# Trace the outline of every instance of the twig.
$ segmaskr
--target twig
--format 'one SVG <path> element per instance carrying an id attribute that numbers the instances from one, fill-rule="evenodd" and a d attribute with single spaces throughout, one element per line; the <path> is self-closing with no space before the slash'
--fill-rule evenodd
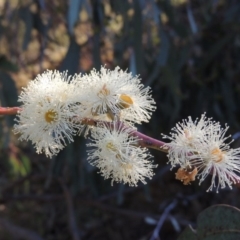
<path id="1" fill-rule="evenodd" d="M 133 131 L 133 132 L 129 134 L 136 137 L 139 139 L 138 145 L 141 147 L 143 147 L 155 149 L 166 153 L 168 152 L 168 147 L 166 147 L 166 143 L 162 141 L 152 138 L 137 131 Z M 113 123 L 111 122 L 109 122 L 97 120 L 85 118 L 83 119 L 78 119 L 77 116 L 75 121 L 79 121 L 80 124 L 83 124 L 91 126 L 99 126 L 99 123 L 101 123 L 111 128 L 113 127 Z M 8 108 L 0 107 L 0 115 L 11 115 L 18 114 L 16 113 L 22 109 L 17 107 Z M 130 128 L 124 124 L 124 123 L 119 121 L 118 123 L 120 128 Z"/>
<path id="2" fill-rule="evenodd" d="M 7 203 L 10 201 L 38 201 L 42 202 L 57 201 L 62 200 L 64 196 L 59 194 L 53 195 L 32 195 L 28 194 L 14 195 L 4 194 L 0 199 L 0 204 Z"/>
<path id="3" fill-rule="evenodd" d="M 43 238 L 38 235 L 38 234 L 31 230 L 26 229 L 15 225 L 9 221 L 2 218 L 0 218 L 0 227 L 5 230 L 12 236 L 15 238 L 20 238 L 26 240 L 44 240 Z"/>
<path id="4" fill-rule="evenodd" d="M 158 170 L 151 180 L 152 183 L 156 181 L 166 173 L 169 172 L 171 166 L 167 165 Z M 98 201 L 101 202 L 108 200 L 117 196 L 118 195 L 118 191 L 114 191 L 116 192 L 112 192 L 106 195 L 104 195 L 98 198 Z M 142 189 L 145 185 L 141 184 L 143 185 L 139 185 L 133 188 L 132 187 L 128 187 L 124 188 L 124 194 L 129 193 L 135 192 L 136 191 Z"/>
<path id="5" fill-rule="evenodd" d="M 31 179 L 31 181 L 35 180 L 39 180 L 39 179 L 41 180 L 46 178 L 46 175 L 42 174 L 35 174 L 31 173 L 23 177 L 21 177 L 5 186 L 0 190 L 1 193 L 3 193 L 10 190 L 16 186 L 17 186 L 30 179 Z"/>
<path id="6" fill-rule="evenodd" d="M 0 107 L 0 115 L 15 115 L 22 109 L 18 107 L 10 107 L 12 108 L 8 107 Z"/>
<path id="7" fill-rule="evenodd" d="M 63 180 L 59 178 L 60 179 L 58 179 L 60 183 L 63 190 L 66 201 L 68 212 L 68 219 L 69 227 L 71 234 L 73 238 L 73 240 L 80 240 L 80 238 L 79 229 L 78 229 L 74 213 L 74 209 L 72 197 L 66 185 L 63 181 Z"/>
<path id="8" fill-rule="evenodd" d="M 177 202 L 175 199 L 173 202 L 166 207 L 157 224 L 156 228 L 155 228 L 151 238 L 150 240 L 160 240 L 159 233 L 164 222 L 167 218 L 170 211 L 176 206 Z"/>
<path id="9" fill-rule="evenodd" d="M 150 213 L 146 213 L 133 211 L 131 210 L 113 207 L 108 204 L 103 204 L 99 202 L 91 200 L 92 199 L 85 199 L 79 198 L 78 201 L 79 202 L 84 205 L 89 206 L 95 207 L 99 209 L 121 215 L 136 218 L 141 218 L 150 217 L 158 219 L 160 215 L 154 215 Z M 55 195 L 8 195 L 4 194 L 0 200 L 0 203 L 9 203 L 9 201 L 37 201 L 44 202 L 55 201 L 59 201 L 63 200 L 64 196 L 66 199 L 66 194 L 65 196 L 57 194 Z M 71 222 L 73 222 L 74 212 L 72 207 L 71 214 Z M 68 208 L 70 208 L 72 204 L 72 200 L 71 203 L 68 202 Z M 76 222 L 73 224 L 76 225 Z M 69 191 L 68 194 L 70 194 Z M 70 201 L 69 198 L 68 201 Z"/>
<path id="10" fill-rule="evenodd" d="M 92 201 L 88 201 L 86 200 L 82 201 L 80 200 L 82 204 L 89 205 L 95 207 L 96 207 L 105 211 L 111 212 L 116 214 L 125 216 L 135 218 L 144 218 L 148 217 L 157 218 L 159 217 L 159 215 L 155 215 L 150 213 L 139 212 L 126 209 L 119 208 L 113 207 L 108 204 L 103 204 L 98 202 Z"/>
<path id="11" fill-rule="evenodd" d="M 169 220 L 170 222 L 172 217 L 169 213 L 165 214 L 164 215 L 165 211 L 169 208 L 166 208 L 162 216 L 156 215 L 151 213 L 143 212 L 131 211 L 133 210 L 119 208 L 111 206 L 108 204 L 104 204 L 100 202 L 91 200 L 92 199 L 83 199 L 81 196 L 78 200 L 78 201 L 81 205 L 95 207 L 104 211 L 105 211 L 122 216 L 138 219 L 144 219 L 147 217 L 155 219 L 162 219 L 164 219 L 160 221 Z M 4 194 L 0 200 L 0 203 L 9 203 L 9 201 L 38 201 L 42 202 L 57 201 L 62 201 L 64 197 L 64 196 L 59 194 L 53 195 L 6 195 Z M 180 225 L 186 226 L 190 224 L 193 225 L 193 223 L 188 221 L 181 218 Z M 160 220 L 158 222 L 158 227 L 159 225 Z M 177 216 L 175 218 L 178 220 Z"/>
<path id="12" fill-rule="evenodd" d="M 166 143 L 157 139 L 152 138 L 144 134 L 137 131 L 134 131 L 132 134 L 132 136 L 136 136 L 139 140 L 138 144 L 139 144 L 140 147 L 153 148 L 151 149 L 159 150 L 159 151 L 167 153 L 169 149 L 166 145 Z"/>
<path id="13" fill-rule="evenodd" d="M 138 138 L 139 139 L 138 144 L 141 147 L 151 148 L 154 149 L 167 153 L 169 148 L 167 147 L 165 142 L 152 138 L 148 136 L 137 131 L 133 131 L 129 133 L 130 135 Z M 78 121 L 82 124 L 84 124 L 92 126 L 99 126 L 104 125 L 110 128 L 110 129 L 113 128 L 114 124 L 111 122 L 102 121 L 98 120 L 90 119 L 85 118 Z M 122 122 L 120 121 L 117 123 L 120 129 L 126 129 L 130 127 L 128 126 L 127 126 Z"/>

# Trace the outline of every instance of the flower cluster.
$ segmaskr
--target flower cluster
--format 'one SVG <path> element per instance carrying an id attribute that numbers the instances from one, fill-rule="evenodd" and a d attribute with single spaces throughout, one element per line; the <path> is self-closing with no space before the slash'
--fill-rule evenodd
<path id="1" fill-rule="evenodd" d="M 215 122 L 208 118 L 207 119 L 204 113 L 199 120 L 193 121 L 190 116 L 189 119 L 177 124 L 170 134 L 170 136 L 163 135 L 163 137 L 171 140 L 171 142 L 166 144 L 169 149 L 168 155 L 170 164 L 174 167 L 178 165 L 181 167 L 176 174 L 176 178 L 180 180 L 185 184 L 189 184 L 190 182 L 195 180 L 195 174 L 200 180 L 200 185 L 208 175 L 212 176 L 211 184 L 208 190 L 212 191 L 215 186 L 218 192 L 219 187 L 224 188 L 227 186 L 231 188 L 232 184 L 240 181 L 240 176 L 237 174 L 240 173 L 240 148 L 235 149 L 231 149 L 229 145 L 232 141 L 226 144 L 226 140 L 230 138 L 230 136 L 225 136 L 228 127 L 222 128 L 218 122 Z"/>
<path id="2" fill-rule="evenodd" d="M 149 87 L 144 87 L 139 77 L 122 70 L 117 66 L 113 71 L 101 66 L 100 71 L 93 70 L 88 74 L 68 76 L 67 72 L 47 71 L 35 78 L 20 94 L 19 100 L 22 104 L 21 109 L 18 113 L 13 132 L 20 134 L 19 140 L 31 140 L 38 154 L 43 152 L 49 157 L 54 156 L 70 142 L 74 141 L 74 136 L 83 133 L 85 137 L 90 135 L 88 155 L 88 161 L 99 169 L 102 177 L 112 179 L 112 183 L 117 182 L 127 183 L 131 186 L 136 186 L 139 182 L 146 183 L 146 178 L 152 178 L 155 166 L 151 160 L 151 156 L 145 146 L 168 152 L 169 163 L 172 167 L 179 166 L 176 177 L 186 185 L 198 178 L 201 185 L 208 175 L 212 176 L 211 183 L 208 190 L 231 187 L 233 183 L 240 182 L 240 148 L 230 149 L 230 142 L 226 143 L 230 136 L 226 137 L 227 126 L 222 128 L 220 124 L 207 117 L 203 114 L 200 119 L 193 121 L 191 117 L 177 124 L 172 130 L 169 136 L 163 134 L 163 138 L 172 140 L 167 144 L 137 132 L 135 125 L 144 122 L 148 122 L 152 113 L 156 108 Z"/>
<path id="3" fill-rule="evenodd" d="M 132 130 L 135 130 L 134 125 L 136 123 L 148 122 L 152 113 L 155 109 L 155 103 L 150 94 L 150 88 L 142 85 L 139 78 L 117 68 L 111 71 L 102 66 L 100 71 L 92 70 L 89 74 L 81 75 L 68 76 L 66 72 L 61 73 L 57 71 L 47 71 L 40 75 L 25 88 L 24 88 L 18 100 L 22 103 L 21 110 L 18 114 L 14 128 L 14 132 L 20 134 L 20 140 L 30 140 L 36 148 L 37 153 L 45 153 L 48 157 L 52 157 L 65 147 L 68 142 L 72 142 L 74 136 L 78 133 L 85 133 L 85 136 L 91 130 L 92 138 L 94 142 L 89 146 L 96 147 L 92 149 L 88 159 L 92 164 L 98 167 L 105 178 L 111 178 L 115 181 L 136 185 L 140 181 L 144 183 L 146 177 L 151 178 L 153 174 L 152 168 L 156 166 L 149 160 L 150 156 L 146 149 L 137 146 L 137 138 L 131 137 Z M 109 129 L 101 124 L 93 128 L 87 127 L 83 124 L 84 120 L 89 118 L 109 122 L 114 124 L 113 129 Z M 120 121 L 126 125 L 125 131 L 114 125 Z"/>
<path id="4" fill-rule="evenodd" d="M 46 72 L 38 76 L 35 80 L 30 82 L 28 86 L 24 88 L 19 97 L 19 101 L 23 103 L 21 110 L 18 114 L 16 122 L 18 123 L 14 125 L 14 133 L 20 133 L 20 140 L 31 140 L 35 147 L 36 147 L 37 153 L 45 152 L 46 155 L 50 157 L 57 154 L 67 143 L 73 141 L 73 136 L 76 132 L 78 126 L 74 123 L 73 118 L 75 114 L 71 106 L 74 105 L 74 101 L 71 87 L 69 87 L 71 78 L 67 76 L 66 72 L 62 73 L 55 71 L 46 71 Z"/>
<path id="5" fill-rule="evenodd" d="M 107 120 L 113 120 L 115 115 L 119 115 L 121 121 L 128 123 L 137 123 L 148 122 L 151 116 L 152 111 L 156 110 L 155 103 L 150 94 L 150 88 L 148 87 L 144 88 L 138 77 L 133 77 L 132 74 L 126 72 L 117 67 L 112 71 L 103 67 L 101 67 L 100 71 L 93 70 L 88 74 L 82 75 L 81 78 L 73 81 L 76 89 L 81 89 L 81 96 L 79 93 L 79 102 L 81 102 L 78 109 L 85 118 L 97 118 Z"/>
<path id="6" fill-rule="evenodd" d="M 136 137 L 130 136 L 133 129 L 125 128 L 123 124 L 118 122 L 114 122 L 110 128 L 108 125 L 104 124 L 99 128 L 95 128 L 92 132 L 91 142 L 87 145 L 93 148 L 88 151 L 89 159 L 91 163 L 99 168 L 102 175 L 107 179 L 112 177 L 112 184 L 114 181 L 119 182 L 127 183 L 131 186 L 136 186 L 139 181 L 146 183 L 145 177 L 152 178 L 153 174 L 153 170 L 152 169 L 156 167 L 150 160 L 150 156 L 146 148 L 137 147 L 139 141 Z"/>

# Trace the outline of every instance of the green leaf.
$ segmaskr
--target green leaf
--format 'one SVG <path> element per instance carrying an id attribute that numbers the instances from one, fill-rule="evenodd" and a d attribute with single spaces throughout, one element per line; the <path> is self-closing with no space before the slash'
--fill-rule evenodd
<path id="1" fill-rule="evenodd" d="M 178 240 L 197 240 L 197 237 L 195 232 L 192 228 L 191 226 L 188 226 L 182 233 L 179 237 Z"/>
<path id="2" fill-rule="evenodd" d="M 125 185 L 123 184 L 119 184 L 118 190 L 117 193 L 117 203 L 118 205 L 122 205 L 124 201 L 124 195 Z"/>
<path id="3" fill-rule="evenodd" d="M 60 70 L 60 71 L 64 71 L 68 70 L 68 73 L 71 75 L 75 74 L 78 70 L 79 65 L 80 53 L 80 46 L 76 43 L 75 39 L 71 37 L 70 40 L 70 45 L 67 53 L 61 65 Z"/>
<path id="4" fill-rule="evenodd" d="M 73 35 L 73 32 L 74 26 L 79 16 L 79 12 L 81 8 L 81 6 L 83 2 L 82 0 L 70 0 L 69 4 L 67 20 L 68 25 L 68 29 L 71 35 L 72 33 Z"/>
<path id="5" fill-rule="evenodd" d="M 198 32 L 198 28 L 195 20 L 194 17 L 190 4 L 188 4 L 187 7 L 187 14 L 191 29 L 192 33 L 195 34 Z"/>
<path id="6" fill-rule="evenodd" d="M 26 174 L 29 174 L 31 171 L 31 162 L 29 158 L 25 155 L 21 156 L 21 158 L 22 164 L 25 170 Z"/>
<path id="7" fill-rule="evenodd" d="M 207 240 L 233 240 L 240 239 L 240 210 L 232 206 L 226 205 L 217 205 L 210 207 L 205 210 L 199 214 L 197 221 L 197 229 L 196 233 L 189 227 L 181 234 L 178 240 L 192 240 L 196 239 Z"/>
<path id="8" fill-rule="evenodd" d="M 131 51 L 130 58 L 129 67 L 130 71 L 134 77 L 135 76 L 137 75 L 136 64 L 136 60 L 135 56 L 134 51 Z"/>
<path id="9" fill-rule="evenodd" d="M 232 232 L 234 235 L 238 233 L 238 238 L 234 238 L 236 239 L 240 239 L 240 210 L 234 207 L 226 205 L 217 205 L 209 208 L 203 211 L 199 216 L 197 221 L 198 225 L 198 231 L 197 231 L 200 239 L 204 238 L 202 237 L 208 237 L 205 239 L 217 239 L 216 237 L 221 235 L 222 234 L 232 236 Z M 227 240 L 228 238 L 223 238 Z M 215 238 L 210 238 L 210 237 L 214 237 Z"/>
<path id="10" fill-rule="evenodd" d="M 93 38 L 93 57 L 94 67 L 96 70 L 100 70 L 101 64 L 100 49 L 100 33 L 98 32 L 96 32 Z"/>
<path id="11" fill-rule="evenodd" d="M 0 83 L 2 90 L 3 96 L 6 102 L 3 104 L 6 104 L 7 107 L 17 106 L 19 105 L 17 101 L 18 97 L 18 95 L 15 83 L 13 79 L 12 79 L 10 75 L 4 72 L 0 71 Z"/>
<path id="12" fill-rule="evenodd" d="M 25 30 L 23 42 L 22 46 L 23 50 L 26 50 L 31 39 L 31 33 L 33 26 L 33 22 L 32 13 L 31 13 L 29 8 L 28 7 L 24 7 L 19 10 L 20 11 L 20 15 L 22 19 L 25 24 Z"/>
<path id="13" fill-rule="evenodd" d="M 22 156 L 18 157 L 14 155 L 12 155 L 9 157 L 9 161 L 11 168 L 11 170 L 13 177 L 24 176 L 25 176 L 30 173 L 31 169 L 31 163 L 29 158 L 25 156 Z"/>
<path id="14" fill-rule="evenodd" d="M 166 66 L 168 60 L 169 54 L 170 44 L 169 39 L 165 31 L 161 30 L 160 33 L 161 44 L 160 47 L 159 55 L 157 56 L 155 64 L 146 84 L 147 85 L 152 85 L 154 81 L 155 80 L 156 80 L 160 73 L 162 69 L 162 67 Z"/>
<path id="15" fill-rule="evenodd" d="M 212 46 L 211 50 L 207 53 L 205 58 L 203 59 L 199 68 L 200 71 L 204 71 L 209 64 L 213 61 L 222 50 L 223 49 L 232 41 L 234 34 L 229 34 L 220 39 Z"/>
<path id="16" fill-rule="evenodd" d="M 16 72 L 18 71 L 18 67 L 7 59 L 6 56 L 2 55 L 0 55 L 0 69 L 1 69 L 5 71 Z"/>
<path id="17" fill-rule="evenodd" d="M 170 44 L 169 39 L 166 32 L 162 30 L 161 29 L 160 34 L 161 44 L 159 56 L 157 58 L 157 63 L 159 67 L 165 66 L 168 59 L 169 53 Z"/>
<path id="18" fill-rule="evenodd" d="M 134 55 L 136 63 L 137 72 L 139 73 L 143 72 L 143 58 L 144 58 L 142 42 L 143 27 L 142 14 L 142 10 L 140 4 L 141 3 L 137 0 L 134 0 L 133 5 L 134 5 L 134 9 L 133 28 L 133 43 Z"/>

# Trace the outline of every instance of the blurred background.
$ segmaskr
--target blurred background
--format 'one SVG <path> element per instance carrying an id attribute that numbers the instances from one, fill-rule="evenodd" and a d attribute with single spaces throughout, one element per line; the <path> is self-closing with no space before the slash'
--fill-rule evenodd
<path id="1" fill-rule="evenodd" d="M 71 0 L 67 1 L 49 0 L 0 0 L 0 106 L 18 106 L 17 97 L 23 87 L 38 74 L 48 69 L 68 70 L 69 74 L 89 72 L 93 68 L 99 69 L 102 64 L 112 69 L 116 66 L 127 69 L 134 75 L 140 75 L 145 86 L 151 86 L 153 97 L 157 103 L 157 108 L 149 124 L 144 124 L 138 127 L 139 131 L 161 140 L 161 133 L 168 134 L 171 128 L 179 121 L 191 115 L 194 119 L 205 112 L 207 116 L 230 126 L 229 131 L 236 139 L 232 147 L 239 147 L 240 112 L 240 2 L 236 0 L 189 1 L 185 0 Z M 181 232 L 189 225 L 196 227 L 196 219 L 199 213 L 209 206 L 222 203 L 240 207 L 239 186 L 234 186 L 232 190 L 227 189 L 221 190 L 219 194 L 205 192 L 210 183 L 210 177 L 200 187 L 197 181 L 187 186 L 175 179 L 176 168 L 171 171 L 165 154 L 152 150 L 155 162 L 158 166 L 155 177 L 146 184 L 134 187 L 118 184 L 111 186 L 110 181 L 104 180 L 86 160 L 85 138 L 79 137 L 56 157 L 48 160 L 44 155 L 37 155 L 30 142 L 19 142 L 12 132 L 14 121 L 12 116 L 0 116 L 0 239 L 63 240 L 67 239 L 132 240 L 160 239 L 153 236 L 160 236 L 162 240 L 170 240 L 177 239 Z"/>

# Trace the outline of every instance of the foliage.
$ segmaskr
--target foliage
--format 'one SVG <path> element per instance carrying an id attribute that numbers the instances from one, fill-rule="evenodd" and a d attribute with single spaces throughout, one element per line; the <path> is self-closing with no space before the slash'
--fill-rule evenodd
<path id="1" fill-rule="evenodd" d="M 186 228 L 178 239 L 179 240 L 193 240 L 197 239 L 208 240 L 213 240 L 222 239 L 233 240 L 239 238 L 240 234 L 239 228 L 240 214 L 240 210 L 234 207 L 226 205 L 217 205 L 210 207 L 205 210 L 198 216 L 197 223 L 197 231 L 192 230 L 190 226 Z"/>

